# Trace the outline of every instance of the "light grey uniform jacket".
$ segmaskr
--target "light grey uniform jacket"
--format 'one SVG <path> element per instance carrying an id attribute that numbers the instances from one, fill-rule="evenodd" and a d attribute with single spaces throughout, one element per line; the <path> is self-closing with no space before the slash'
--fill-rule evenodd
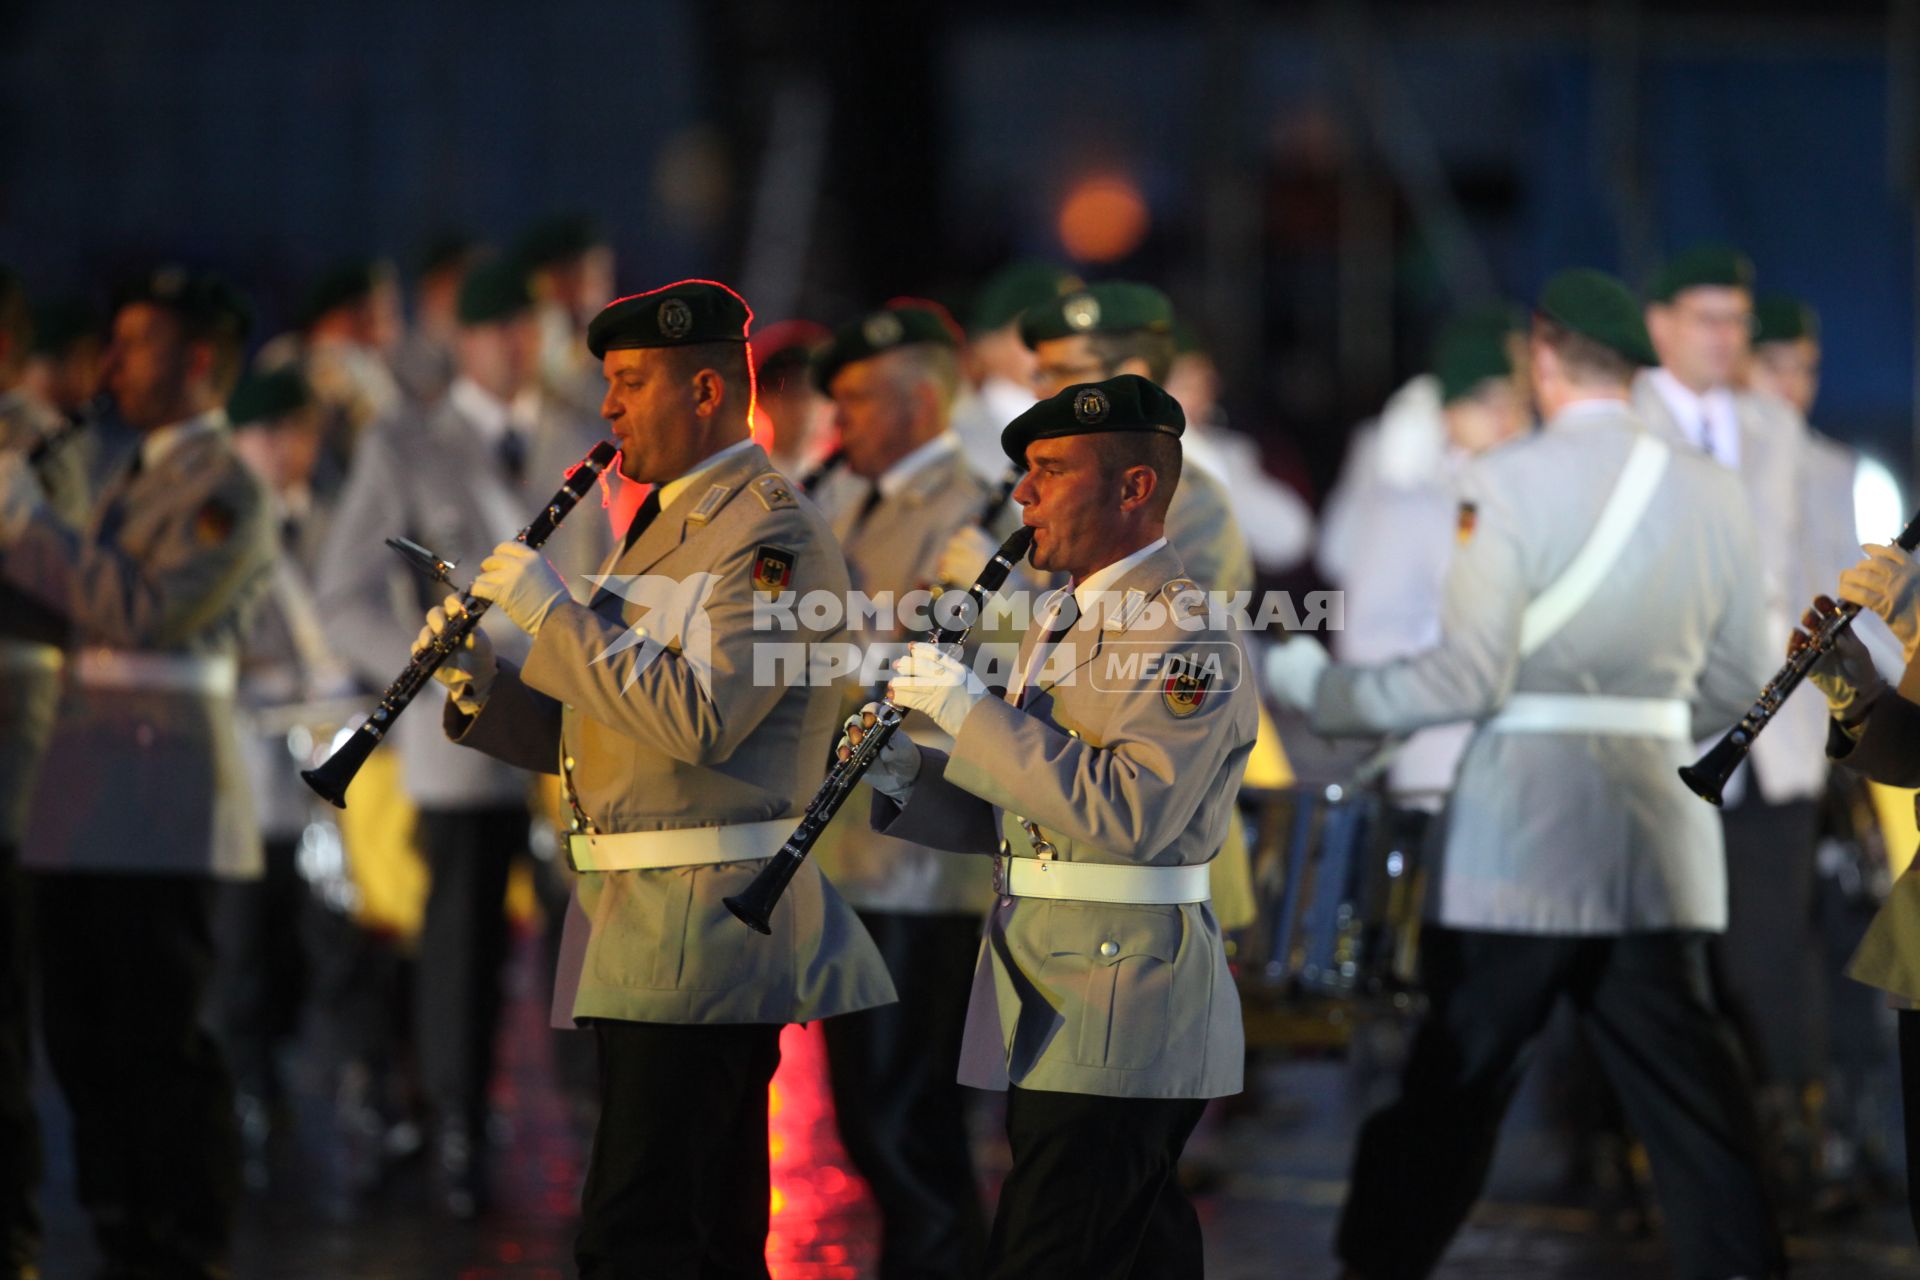
<path id="1" fill-rule="evenodd" d="M 150 466 L 124 469 L 105 489 L 83 532 L 49 518 L 36 518 L 21 539 L 0 555 L 0 574 L 69 620 L 72 649 L 105 651 L 105 661 L 135 668 L 143 659 L 209 664 L 233 661 L 249 616 L 265 586 L 273 551 L 267 493 L 235 455 L 221 413 Z M 33 804 L 22 864 L 43 870 L 250 877 L 260 870 L 259 842 L 235 725 L 233 692 L 155 687 L 152 681 L 106 686 L 78 678 L 69 653 L 69 673 Z"/>
<path id="2" fill-rule="evenodd" d="M 844 549 L 853 588 L 875 598 L 886 593 L 895 601 L 933 584 L 941 552 L 954 531 L 974 524 L 991 495 L 958 448 L 921 469 L 860 522 L 857 517 L 871 489 L 868 482 L 843 470 L 831 475 L 814 495 Z M 873 830 L 867 819 L 871 792 L 863 782 L 817 843 L 812 857 L 834 886 L 858 909 L 913 914 L 948 913 L 979 915 L 994 901 L 990 867 L 983 860 L 957 858 L 936 849 L 899 840 Z M 952 741 L 924 715 L 911 713 L 902 728 L 916 743 L 944 750 Z M 841 707 L 843 719 L 882 691 L 856 684 L 848 689 Z M 854 631 L 852 639 L 862 646 L 895 646 L 896 635 L 871 629 Z"/>
<path id="3" fill-rule="evenodd" d="M 421 414 L 385 419 L 367 430 L 357 446 L 349 479 L 338 500 L 316 583 L 328 642 L 370 689 L 383 689 L 406 665 L 427 608 L 442 602 L 450 589 L 426 580 L 383 543 L 386 538 L 402 535 L 459 564 L 456 581 L 469 583 L 495 545 L 516 535 L 558 489 L 566 474 L 604 434 L 599 427 L 546 400 L 518 483 L 505 472 L 492 445 L 448 397 Z M 402 716 L 392 736 L 402 755 L 405 789 L 417 805 L 431 810 L 513 806 L 525 793 L 525 778 L 493 759 L 453 747 L 429 714 Z M 611 547 L 611 527 L 590 493 L 555 533 L 543 550 L 582 599 L 591 587 L 584 581 Z M 526 637 L 507 620 L 488 614 L 481 625 L 502 655 L 515 661 L 526 654 Z"/>
<path id="4" fill-rule="evenodd" d="M 1920 660 L 1908 666 L 1896 691 L 1889 690 L 1875 703 L 1854 737 L 1842 729 L 1836 721 L 1829 720 L 1829 756 L 1874 781 L 1900 788 L 1920 787 Z M 1887 992 L 1906 1008 L 1920 1008 L 1920 859 L 1915 859 L 1895 882 L 1850 961 L 1847 972 L 1853 979 Z"/>
<path id="5" fill-rule="evenodd" d="M 504 663 L 480 715 L 468 719 L 448 702 L 444 722 L 449 737 L 514 766 L 561 775 L 586 822 L 601 833 L 679 829 L 797 818 L 821 780 L 836 725 L 837 691 L 827 684 L 784 683 L 755 658 L 759 646 L 843 640 L 842 632 L 756 631 L 754 568 L 766 548 L 791 557 L 790 591 L 847 593 L 845 564 L 823 519 L 757 446 L 716 464 L 660 513 L 608 572 L 696 582 L 695 574 L 717 575 L 704 607 L 710 668 L 690 659 L 699 637 L 659 636 L 667 647 L 637 646 L 606 656 L 635 623 L 659 630 L 655 609 L 611 593 L 559 606 L 544 620 L 523 669 Z M 759 935 L 731 916 L 721 899 L 744 890 L 765 862 L 752 861 L 580 874 L 557 986 L 573 1017 L 680 1023 L 778 1023 L 809 1020 L 891 1002 L 896 997 L 887 970 L 858 919 L 810 862 L 801 866 L 772 918 L 772 937 Z"/>
<path id="6" fill-rule="evenodd" d="M 1175 550 L 1163 548 L 1120 577 L 1113 596 L 1160 608 L 1123 607 L 1109 618 L 1089 611 L 1046 660 L 1021 706 L 989 698 L 969 712 L 950 755 L 928 750 L 906 806 L 876 796 L 872 821 L 887 834 L 963 853 L 989 854 L 1005 829 L 1013 857 L 1033 856 L 1033 843 L 1015 815 L 1032 821 L 1064 861 L 1167 866 L 1206 863 L 1219 851 L 1257 727 L 1256 696 L 1236 643 L 1168 602 L 1191 587 Z M 1243 1036 L 1238 998 L 1211 904 L 1136 905 L 1002 898 L 991 915 L 976 974 L 959 1072 L 963 1084 L 1129 1097 L 1204 1098 L 1236 1093 L 1242 1086 Z M 1200 705 L 1185 710 L 1166 694 L 1160 673 L 1126 668 L 1128 656 L 1196 655 L 1217 671 Z M 1036 626 L 1021 644 L 1020 670 L 1041 634 Z"/>
<path id="7" fill-rule="evenodd" d="M 1486 453 L 1464 471 L 1461 492 L 1476 508 L 1470 535 L 1458 546 L 1447 579 L 1439 645 L 1423 653 L 1375 667 L 1330 667 L 1319 682 L 1311 722 L 1330 736 L 1403 732 L 1438 723 L 1492 717 L 1515 692 L 1676 699 L 1688 705 L 1695 738 L 1717 734 L 1742 715 L 1777 663 L 1765 637 L 1753 534 L 1736 477 L 1692 451 L 1676 446 L 1651 502 L 1596 591 L 1559 631 L 1528 657 L 1520 656 L 1521 619 L 1529 603 L 1560 576 L 1589 536 L 1642 428 L 1625 406 L 1591 400 L 1562 414 L 1544 432 Z M 1429 916 L 1451 927 L 1522 934 L 1603 935 L 1654 929 L 1724 929 L 1726 882 L 1719 816 L 1680 783 L 1675 770 L 1694 756 L 1691 743 L 1662 737 L 1584 732 L 1497 733 L 1482 725 L 1466 750 L 1445 819 L 1443 860 L 1428 897 Z"/>

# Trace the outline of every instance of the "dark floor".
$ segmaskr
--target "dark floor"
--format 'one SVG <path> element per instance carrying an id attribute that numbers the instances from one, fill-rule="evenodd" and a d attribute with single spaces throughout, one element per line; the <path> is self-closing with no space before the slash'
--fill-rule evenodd
<path id="1" fill-rule="evenodd" d="M 428 1278 L 557 1280 L 570 1274 L 571 1231 L 583 1150 L 564 1101 L 551 1086 L 551 1047 L 527 964 L 517 965 L 498 1101 L 497 1212 L 477 1226 L 452 1223 L 432 1210 L 422 1162 L 397 1169 L 379 1194 L 355 1205 L 336 1194 L 340 1157 L 320 1084 L 292 1064 L 298 1103 L 295 1129 L 278 1158 L 272 1191 L 250 1199 L 242 1217 L 236 1273 L 243 1280 L 412 1280 Z M 1233 1118 L 1212 1117 L 1189 1149 L 1189 1172 L 1209 1187 L 1198 1198 L 1206 1230 L 1210 1275 L 1228 1280 L 1334 1276 L 1329 1247 L 1361 1094 L 1389 1087 L 1376 1078 L 1359 1088 L 1350 1062 L 1325 1059 L 1272 1063 L 1259 1071 L 1260 1101 Z M 1530 1119 L 1540 1108 L 1524 1098 L 1508 1128 L 1488 1199 L 1448 1255 L 1442 1277 L 1562 1277 L 1583 1280 L 1651 1280 L 1669 1275 L 1657 1235 L 1634 1230 L 1618 1199 L 1567 1191 L 1566 1153 Z M 776 1280 L 869 1277 L 875 1230 L 873 1210 L 832 1135 L 817 1029 L 789 1028 L 774 1100 L 775 1191 L 769 1257 Z M 1797 1280 L 1864 1280 L 1920 1274 L 1904 1210 L 1885 1205 L 1799 1232 L 1791 1243 Z M 52 1164 L 47 1280 L 86 1276 L 91 1255 L 84 1223 L 72 1201 L 62 1111 L 49 1090 L 44 1102 Z M 1006 1164 L 1004 1146 L 995 1140 L 992 1099 L 985 1099 L 978 1118 L 982 1167 L 993 1185 Z"/>

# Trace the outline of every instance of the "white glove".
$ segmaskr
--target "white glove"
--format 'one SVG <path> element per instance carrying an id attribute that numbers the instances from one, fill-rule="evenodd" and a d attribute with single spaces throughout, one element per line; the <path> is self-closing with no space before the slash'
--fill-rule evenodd
<path id="1" fill-rule="evenodd" d="M 1832 650 L 1810 668 L 1808 677 L 1826 696 L 1831 714 L 1844 725 L 1859 724 L 1886 688 L 1886 683 L 1877 670 L 1865 645 L 1850 628 L 1840 634 Z M 1832 599 L 1824 595 L 1817 598 L 1789 639 L 1788 656 L 1796 655 L 1811 642 L 1811 633 L 1820 627 L 1823 616 L 1834 613 L 1837 607 Z"/>
<path id="2" fill-rule="evenodd" d="M 471 716 L 479 714 L 489 694 L 498 669 L 494 649 L 490 639 L 477 626 L 435 671 L 435 679 L 446 687 L 453 702 L 462 713 Z M 449 625 L 449 619 L 464 616 L 460 595 L 450 595 L 443 604 L 430 610 L 411 651 L 417 656 Z"/>
<path id="3" fill-rule="evenodd" d="M 517 541 L 509 540 L 500 544 L 482 561 L 481 570 L 470 591 L 477 597 L 491 601 L 528 635 L 536 635 L 545 618 L 556 605 L 571 598 L 562 576 L 539 552 Z"/>
<path id="4" fill-rule="evenodd" d="M 1001 544 L 978 525 L 967 525 L 955 531 L 945 545 L 936 568 L 936 581 L 945 585 L 968 586 L 974 582 Z"/>
<path id="5" fill-rule="evenodd" d="M 1283 704 L 1297 710 L 1310 713 L 1314 707 L 1319 679 L 1332 661 L 1324 647 L 1313 635 L 1296 635 L 1268 649 L 1264 662 L 1266 681 L 1270 693 Z"/>
<path id="6" fill-rule="evenodd" d="M 21 537 L 42 501 L 41 487 L 23 453 L 16 451 L 0 452 L 0 547 L 10 546 Z"/>
<path id="7" fill-rule="evenodd" d="M 921 767 L 921 752 L 902 729 L 896 728 L 876 760 L 862 777 L 869 785 L 901 806 L 906 804 Z M 864 733 L 876 723 L 881 703 L 870 702 L 844 722 L 843 735 L 836 747 L 836 758 L 842 761 L 849 759 L 853 748 L 862 740 Z"/>
<path id="8" fill-rule="evenodd" d="M 1905 654 L 1910 660 L 1920 646 L 1920 569 L 1906 552 L 1891 546 L 1868 544 L 1863 548 L 1869 556 L 1841 575 L 1838 593 L 1840 600 L 1857 604 L 1883 618 L 1902 645 Z"/>
<path id="9" fill-rule="evenodd" d="M 968 714 L 980 701 L 990 696 L 988 689 L 962 660 L 927 642 L 909 644 L 906 654 L 895 660 L 889 690 L 890 699 L 901 708 L 923 712 L 946 733 L 957 737 Z"/>

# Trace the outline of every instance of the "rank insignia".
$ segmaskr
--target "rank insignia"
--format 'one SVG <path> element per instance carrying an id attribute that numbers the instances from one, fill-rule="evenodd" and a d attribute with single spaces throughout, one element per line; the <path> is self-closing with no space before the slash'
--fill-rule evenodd
<path id="1" fill-rule="evenodd" d="M 757 548 L 752 565 L 753 584 L 756 591 L 767 594 L 776 594 L 786 589 L 791 581 L 796 561 L 794 553 L 778 547 L 763 544 Z"/>
<path id="2" fill-rule="evenodd" d="M 1098 300 L 1090 295 L 1079 295 L 1066 300 L 1062 305 L 1062 315 L 1069 327 L 1077 331 L 1085 331 L 1091 329 L 1100 322 L 1101 310 Z"/>
<path id="3" fill-rule="evenodd" d="M 1076 419 L 1083 425 L 1096 425 L 1107 418 L 1112 407 L 1105 393 L 1096 387 L 1086 387 L 1077 393 L 1074 400 L 1073 409 Z"/>
<path id="4" fill-rule="evenodd" d="M 692 310 L 685 301 L 677 297 L 670 297 L 660 302 L 657 313 L 657 323 L 662 335 L 671 340 L 678 340 L 691 331 L 694 321 Z"/>
<path id="5" fill-rule="evenodd" d="M 193 528 L 196 541 L 202 545 L 209 546 L 225 542 L 232 533 L 235 523 L 235 514 L 231 508 L 217 499 L 210 499 L 202 505 L 195 515 Z"/>
<path id="6" fill-rule="evenodd" d="M 1187 718 L 1199 710 L 1208 696 L 1213 680 L 1213 671 L 1203 669 L 1195 659 L 1185 656 L 1174 656 L 1165 663 L 1161 691 L 1164 702 L 1170 714 L 1176 718 Z"/>
<path id="7" fill-rule="evenodd" d="M 868 317 L 862 326 L 862 334 L 870 346 L 881 349 L 895 346 L 904 336 L 904 327 L 900 319 L 890 311 L 880 311 Z"/>
<path id="8" fill-rule="evenodd" d="M 1462 544 L 1469 542 L 1474 532 L 1477 521 L 1477 509 L 1475 504 L 1470 502 L 1459 503 L 1456 525 L 1456 542 Z"/>

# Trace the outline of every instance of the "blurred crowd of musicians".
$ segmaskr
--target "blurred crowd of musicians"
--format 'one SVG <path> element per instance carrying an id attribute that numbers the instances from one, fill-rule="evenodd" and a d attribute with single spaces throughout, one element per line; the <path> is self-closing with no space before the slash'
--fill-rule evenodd
<path id="1" fill-rule="evenodd" d="M 451 236 L 428 248 L 406 293 L 385 261 L 346 262 L 314 283 L 295 330 L 260 341 L 246 294 L 218 274 L 168 265 L 122 282 L 105 311 L 34 296 L 0 270 L 0 1276 L 35 1276 L 42 1155 L 30 1098 L 33 1035 L 73 1116 L 73 1161 L 102 1276 L 218 1276 L 228 1267 L 234 1212 L 272 1179 L 301 1034 L 320 1046 L 350 1199 L 379 1187 L 394 1165 L 425 1152 L 444 1212 L 489 1211 L 501 977 L 515 923 L 537 930 L 554 980 L 555 1077 L 593 1137 L 576 1255 L 584 1275 L 765 1275 L 767 1086 L 780 1026 L 823 1019 L 833 1101 L 884 1224 L 879 1273 L 891 1277 L 1200 1275 L 1199 1224 L 1178 1166 L 1206 1101 L 1240 1091 L 1246 1054 L 1227 943 L 1260 916 L 1241 787 L 1278 790 L 1325 738 L 1397 744 L 1381 786 L 1424 829 L 1426 1002 L 1398 1097 L 1363 1127 L 1335 1248 L 1356 1278 L 1425 1275 L 1487 1176 L 1495 1133 L 1541 1045 L 1586 1102 L 1582 1143 L 1645 1145 L 1677 1264 L 1687 1275 L 1760 1276 L 1784 1266 L 1781 1230 L 1897 1182 L 1883 1003 L 1833 979 L 1864 934 L 1852 972 L 1900 1005 L 1920 997 L 1916 938 L 1869 781 L 1910 787 L 1906 668 L 1920 644 L 1920 572 L 1898 547 L 1861 544 L 1875 473 L 1810 423 L 1818 387 L 1820 330 L 1803 302 L 1756 290 L 1754 265 L 1734 248 L 1705 243 L 1675 255 L 1639 293 L 1598 272 L 1568 271 L 1525 304 L 1455 315 L 1427 367 L 1357 431 L 1319 515 L 1227 424 L 1219 375 L 1195 329 L 1151 283 L 1087 279 L 1040 261 L 980 280 L 964 304 L 881 301 L 837 325 L 752 315 L 750 300 L 708 280 L 615 297 L 615 259 L 589 220 L 556 218 L 499 250 Z M 1024 634 L 974 638 L 956 655 L 895 628 L 855 637 L 899 649 L 889 683 L 812 688 L 753 678 L 757 599 L 808 590 L 964 589 L 1023 520 L 1037 533 L 1010 584 L 1041 602 Z M 464 606 L 382 543 L 404 536 L 471 575 L 491 607 L 339 813 L 298 777 Z M 882 693 L 907 714 L 857 799 L 821 839 L 770 939 L 746 931 L 724 908 L 779 845 L 831 761 L 861 741 Z M 1673 768 L 1719 735 L 1837 600 L 1865 610 L 1758 741 L 1718 814 L 1686 792 Z M 1344 626 L 1327 637 L 1229 634 L 1191 601 L 1285 580 L 1330 582 L 1344 591 Z M 647 636 L 648 606 L 599 576 L 710 582 L 711 655 Z M 972 1161 L 968 1087 L 1006 1091 L 1014 1168 L 990 1214 Z M 622 449 L 602 488 L 537 553 L 514 542 L 595 442 Z M 1075 679 L 1112 633 L 1193 660 L 1129 684 Z M 1016 647 L 1005 686 L 987 687 L 967 665 L 980 640 Z M 1909 1100 L 1920 1082 L 1920 1033 L 1899 1017 Z"/>

